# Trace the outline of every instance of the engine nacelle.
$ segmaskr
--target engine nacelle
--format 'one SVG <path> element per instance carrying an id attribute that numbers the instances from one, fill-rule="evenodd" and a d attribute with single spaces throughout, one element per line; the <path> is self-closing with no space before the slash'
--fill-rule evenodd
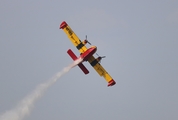
<path id="1" fill-rule="evenodd" d="M 87 44 L 89 42 L 86 40 L 84 40 L 82 41 L 83 45 Z"/>

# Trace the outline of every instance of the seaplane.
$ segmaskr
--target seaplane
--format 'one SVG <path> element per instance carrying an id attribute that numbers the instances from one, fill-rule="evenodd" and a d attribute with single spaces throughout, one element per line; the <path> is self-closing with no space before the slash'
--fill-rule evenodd
<path id="1" fill-rule="evenodd" d="M 80 53 L 79 57 L 76 56 L 71 49 L 68 49 L 67 52 L 69 55 L 74 61 L 80 58 L 82 58 L 82 61 L 78 64 L 79 68 L 83 71 L 84 74 L 88 74 L 89 72 L 87 68 L 83 65 L 83 62 L 89 62 L 91 66 L 95 69 L 97 73 L 107 81 L 108 85 L 107 85 L 108 87 L 111 86 L 115 85 L 116 83 L 112 77 L 109 74 L 102 66 L 100 63 L 103 57 L 104 58 L 106 57 L 104 56 L 100 56 L 96 53 L 97 49 L 97 47 L 96 46 L 92 46 L 91 44 L 87 39 L 87 35 L 85 40 L 81 41 L 78 37 L 73 31 L 68 24 L 64 21 L 60 24 L 59 29 L 61 29 L 65 32 L 69 39 L 73 44 L 79 51 Z M 86 44 L 87 44 L 91 45 L 90 48 L 87 48 Z M 96 59 L 94 56 L 95 52 L 98 57 Z"/>

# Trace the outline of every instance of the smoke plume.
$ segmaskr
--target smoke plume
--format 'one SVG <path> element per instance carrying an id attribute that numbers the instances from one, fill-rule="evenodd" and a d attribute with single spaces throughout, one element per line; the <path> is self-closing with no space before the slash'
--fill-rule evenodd
<path id="1" fill-rule="evenodd" d="M 66 67 L 61 71 L 56 74 L 55 76 L 48 81 L 37 86 L 35 90 L 30 94 L 25 97 L 25 98 L 21 100 L 19 104 L 14 108 L 0 115 L 0 120 L 22 120 L 31 113 L 33 107 L 36 101 L 43 96 L 45 91 L 52 85 L 63 75 L 69 71 L 70 69 L 74 67 L 82 61 L 82 59 L 79 59 L 75 61 L 70 65 Z"/>

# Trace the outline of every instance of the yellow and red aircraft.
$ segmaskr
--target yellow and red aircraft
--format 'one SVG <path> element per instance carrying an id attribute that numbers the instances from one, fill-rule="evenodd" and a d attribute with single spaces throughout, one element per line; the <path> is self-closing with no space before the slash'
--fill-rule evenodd
<path id="1" fill-rule="evenodd" d="M 82 64 L 82 62 L 87 61 L 91 64 L 91 65 L 97 72 L 100 76 L 104 77 L 107 82 L 108 82 L 108 86 L 112 86 L 116 84 L 116 83 L 113 79 L 108 73 L 101 65 L 99 62 L 102 61 L 100 60 L 106 56 L 100 57 L 96 58 L 92 55 L 96 52 L 97 48 L 96 46 L 92 46 L 89 48 L 88 48 L 85 46 L 87 43 L 91 45 L 91 43 L 89 43 L 87 39 L 83 41 L 81 41 L 69 26 L 64 20 L 60 25 L 60 29 L 61 29 L 66 33 L 68 37 L 74 45 L 79 51 L 81 56 L 77 57 L 70 48 L 67 52 L 69 55 L 74 61 L 78 59 L 78 58 L 82 58 L 83 59 L 81 63 L 78 64 L 78 65 L 85 74 L 88 74 L 89 72 L 86 67 Z"/>

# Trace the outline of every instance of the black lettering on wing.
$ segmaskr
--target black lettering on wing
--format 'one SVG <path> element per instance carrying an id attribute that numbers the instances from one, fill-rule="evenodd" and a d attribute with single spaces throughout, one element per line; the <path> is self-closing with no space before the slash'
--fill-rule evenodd
<path id="1" fill-rule="evenodd" d="M 67 30 L 69 35 L 72 36 L 73 32 L 72 30 L 67 27 L 66 26 L 66 30 Z"/>

